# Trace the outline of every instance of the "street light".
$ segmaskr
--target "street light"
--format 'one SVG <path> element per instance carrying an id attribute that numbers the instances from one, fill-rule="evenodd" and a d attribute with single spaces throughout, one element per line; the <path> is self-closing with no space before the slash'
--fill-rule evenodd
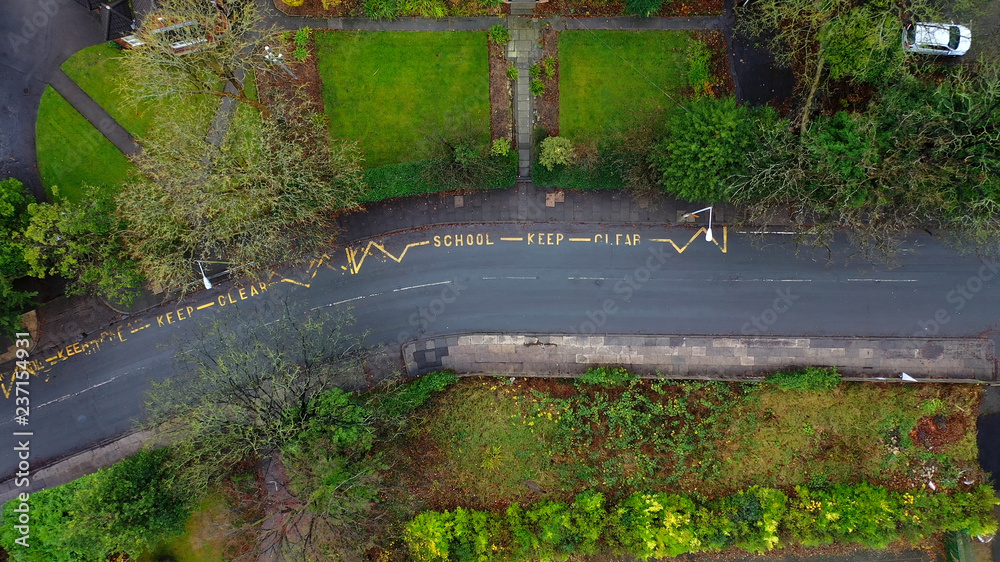
<path id="1" fill-rule="evenodd" d="M 706 232 L 706 241 L 711 242 L 713 241 L 712 228 L 712 216 L 713 208 L 714 207 L 710 206 L 690 213 L 683 214 L 682 218 L 693 217 L 698 218 L 697 214 L 705 211 L 709 211 L 709 217 L 708 226 Z"/>
<path id="2" fill-rule="evenodd" d="M 198 260 L 199 267 L 202 275 L 205 288 L 210 290 L 213 286 L 211 282 L 205 273 L 203 268 L 202 261 Z"/>
<path id="3" fill-rule="evenodd" d="M 283 70 L 290 75 L 293 79 L 298 80 L 298 77 L 287 67 L 283 61 L 283 54 L 273 54 L 269 46 L 264 46 L 264 58 L 267 62 L 277 64 L 282 67 Z"/>

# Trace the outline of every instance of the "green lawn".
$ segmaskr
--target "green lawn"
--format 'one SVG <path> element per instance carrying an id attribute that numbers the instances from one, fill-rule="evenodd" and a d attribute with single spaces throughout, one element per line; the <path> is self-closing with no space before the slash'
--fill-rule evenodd
<path id="1" fill-rule="evenodd" d="M 332 137 L 360 140 L 366 159 L 365 166 L 369 168 L 390 164 L 419 160 L 428 157 L 435 137 L 456 128 L 471 129 L 484 144 L 489 142 L 489 82 L 486 33 L 481 32 L 323 32 L 315 34 L 315 42 L 325 104 Z"/>
<path id="2" fill-rule="evenodd" d="M 51 197 L 53 187 L 58 186 L 60 197 L 77 201 L 81 195 L 81 186 L 86 184 L 117 189 L 127 177 L 133 166 L 123 154 L 61 96 L 51 88 L 47 86 L 40 105 L 36 131 L 36 145 L 39 167 L 43 182 Z"/>
<path id="3" fill-rule="evenodd" d="M 124 74 L 122 61 L 123 53 L 119 48 L 104 43 L 84 49 L 73 56 L 62 65 L 62 69 L 71 78 L 132 135 L 140 139 L 145 136 L 159 118 L 181 108 L 197 112 L 199 121 L 204 123 L 205 132 L 219 104 L 219 100 L 213 96 L 198 96 L 191 100 L 186 100 L 179 96 L 147 101 L 134 105 L 126 103 L 119 92 L 120 77 Z"/>
<path id="4" fill-rule="evenodd" d="M 593 141 L 625 129 L 637 120 L 678 103 L 682 90 L 687 84 L 686 45 L 693 40 L 689 32 L 671 31 L 562 31 L 559 36 L 559 51 L 560 73 L 559 84 L 560 104 L 559 115 L 560 135 L 578 142 Z"/>

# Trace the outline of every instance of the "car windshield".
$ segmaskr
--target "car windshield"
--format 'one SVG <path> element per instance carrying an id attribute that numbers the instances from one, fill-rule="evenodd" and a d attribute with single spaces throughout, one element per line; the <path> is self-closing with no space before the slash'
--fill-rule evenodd
<path id="1" fill-rule="evenodd" d="M 949 29 L 949 33 L 950 35 L 949 40 L 948 47 L 952 49 L 957 49 L 959 44 L 960 38 L 960 29 L 956 26 L 951 26 Z"/>

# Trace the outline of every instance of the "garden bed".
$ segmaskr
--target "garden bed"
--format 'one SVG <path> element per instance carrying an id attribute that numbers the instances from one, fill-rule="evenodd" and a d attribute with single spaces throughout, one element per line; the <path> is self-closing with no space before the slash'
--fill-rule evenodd
<path id="1" fill-rule="evenodd" d="M 489 41 L 489 46 L 490 110 L 490 122 L 491 140 L 505 138 L 513 142 L 513 112 L 511 84 L 506 72 L 511 65 L 506 56 L 506 46 Z"/>
<path id="2" fill-rule="evenodd" d="M 576 18 L 585 17 L 606 17 L 627 16 L 626 5 L 623 0 L 549 0 L 549 2 L 536 5 L 534 13 L 540 16 L 567 16 Z M 724 5 L 722 0 L 667 0 L 652 17 L 686 17 L 700 15 L 717 15 L 723 13 Z"/>
<path id="3" fill-rule="evenodd" d="M 509 14 L 509 5 L 495 0 L 493 2 L 474 0 L 426 0 L 421 2 L 413 1 L 404 1 L 396 4 L 395 15 L 392 19 L 399 16 L 408 17 L 436 17 L 503 16 Z M 295 16 L 324 18 L 335 17 L 360 17 L 366 15 L 365 0 L 301 0 L 289 2 L 274 0 L 275 5 L 279 11 Z M 377 2 L 369 2 L 369 10 L 375 10 Z"/>

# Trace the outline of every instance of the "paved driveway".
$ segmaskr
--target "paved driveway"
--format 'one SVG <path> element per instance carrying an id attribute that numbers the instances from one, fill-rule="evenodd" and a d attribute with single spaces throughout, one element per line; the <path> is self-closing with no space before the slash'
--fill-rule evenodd
<path id="1" fill-rule="evenodd" d="M 35 150 L 35 125 L 39 103 L 51 72 L 56 69 L 70 56 L 82 48 L 100 43 L 102 39 L 96 14 L 92 14 L 73 0 L 19 0 L 0 2 L 0 179 L 14 177 L 22 181 L 36 197 L 44 197 L 37 165 Z"/>

